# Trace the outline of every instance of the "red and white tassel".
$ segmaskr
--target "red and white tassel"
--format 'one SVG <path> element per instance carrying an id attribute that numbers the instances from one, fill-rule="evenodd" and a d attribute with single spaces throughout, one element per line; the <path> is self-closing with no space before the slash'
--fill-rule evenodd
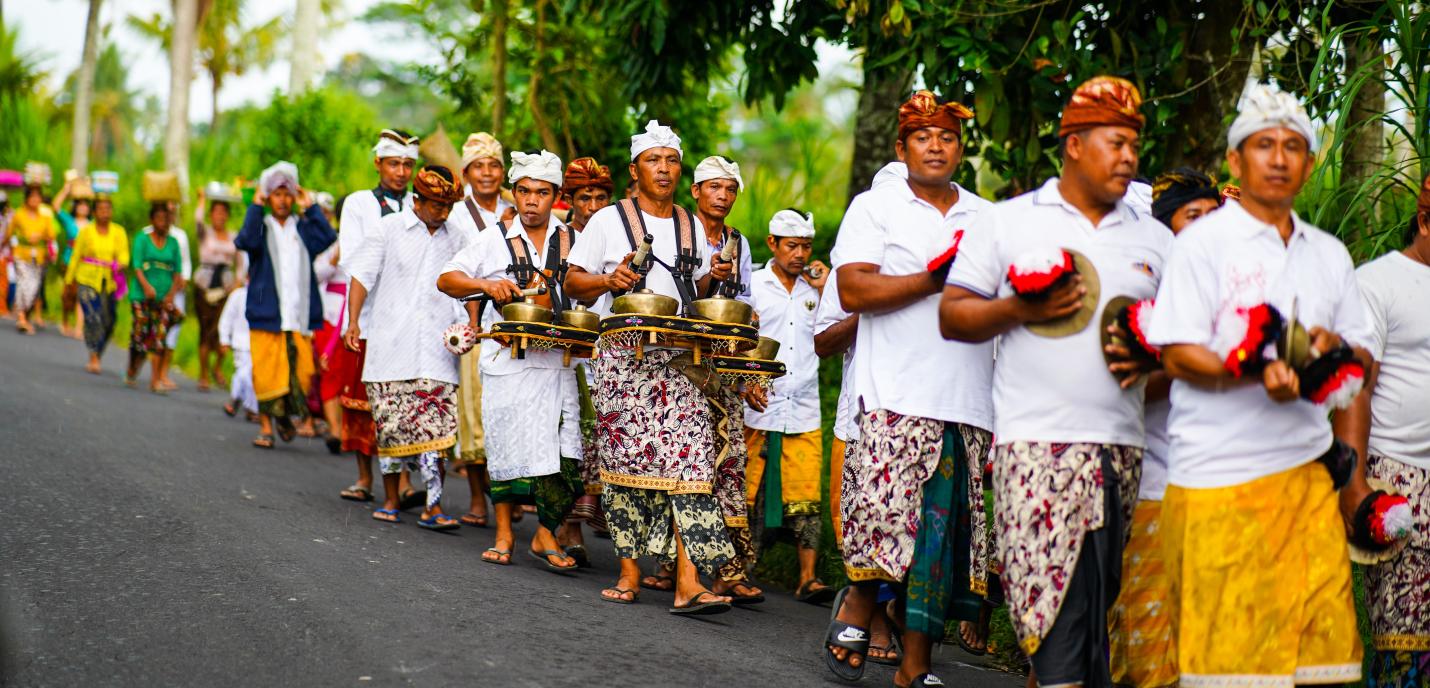
<path id="1" fill-rule="evenodd" d="M 1374 501 L 1370 524 L 1371 535 L 1378 544 L 1387 545 L 1409 536 L 1414 524 L 1413 514 L 1407 498 L 1399 495 L 1381 494 Z"/>
<path id="2" fill-rule="evenodd" d="M 1030 252 L 1018 256 L 1011 264 L 1008 273 L 1008 279 L 1015 293 L 1021 296 L 1034 296 L 1044 294 L 1065 277 L 1074 273 L 1075 269 L 1072 257 L 1067 251 L 1057 248 Z"/>

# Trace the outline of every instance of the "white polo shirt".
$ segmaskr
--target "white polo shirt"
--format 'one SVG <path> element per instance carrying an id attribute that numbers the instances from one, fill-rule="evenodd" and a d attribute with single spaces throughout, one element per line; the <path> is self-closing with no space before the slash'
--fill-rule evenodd
<path id="1" fill-rule="evenodd" d="M 584 230 L 580 232 L 568 257 L 569 264 L 593 274 L 606 274 L 612 272 L 633 249 L 622 223 L 618 206 L 614 203 L 593 213 Z M 665 265 L 674 266 L 676 253 L 675 218 L 657 218 L 641 211 L 646 229 L 653 237 L 652 253 L 661 264 L 654 264 L 646 277 L 646 287 L 656 293 L 680 299 L 673 277 Z M 712 253 L 698 220 L 693 213 L 689 216 L 694 227 L 694 243 L 701 265 L 693 271 L 696 283 L 709 273 Z M 633 227 L 639 241 L 639 228 Z"/>
<path id="2" fill-rule="evenodd" d="M 444 331 L 455 322 L 466 322 L 468 317 L 457 301 L 438 290 L 435 285 L 444 265 L 466 245 L 465 237 L 446 224 L 430 235 L 423 222 L 409 208 L 383 218 L 377 232 L 367 237 L 360 252 L 349 262 L 352 279 L 367 287 L 372 304 L 369 329 L 361 330 L 367 341 L 366 356 L 361 378 L 363 382 L 401 381 L 427 378 L 452 383 L 458 383 L 458 358 L 446 349 L 443 340 Z"/>
<path id="3" fill-rule="evenodd" d="M 380 202 L 373 189 L 364 189 L 349 194 L 343 202 L 338 234 L 339 256 L 339 266 L 351 276 L 352 270 L 351 265 L 368 237 L 376 235 L 383 217 L 383 206 L 393 213 L 412 208 L 413 194 L 408 190 L 400 204 L 384 196 Z M 370 324 L 369 320 L 374 295 L 370 293 L 359 317 L 360 330 L 366 333 Z M 343 307 L 341 315 L 340 332 L 348 327 L 347 309 Z"/>
<path id="4" fill-rule="evenodd" d="M 938 312 L 941 294 L 934 293 L 895 311 L 860 314 L 854 363 L 855 393 L 864 411 L 883 409 L 906 415 L 967 424 L 986 429 L 992 426 L 990 391 L 993 343 L 969 344 L 945 340 L 940 334 Z M 855 197 L 843 218 L 831 257 L 835 270 L 857 262 L 879 265 L 879 274 L 901 276 L 926 272 L 928 262 L 948 249 L 957 230 L 967 227 L 992 203 L 953 183 L 959 199 L 946 214 L 916 196 L 906 182 L 879 184 Z"/>
<path id="5" fill-rule="evenodd" d="M 1078 251 L 1094 263 L 1101 285 L 1099 307 L 1087 327 L 1075 334 L 1059 338 L 1042 337 L 1021 325 L 1001 335 L 993 383 L 993 406 L 997 421 L 994 432 L 1000 445 L 1015 441 L 1104 443 L 1144 447 L 1143 387 L 1124 390 L 1108 371 L 1101 349 L 1100 316 L 1108 301 L 1121 294 L 1138 300 L 1154 296 L 1173 237 L 1165 225 L 1121 202 L 1097 226 L 1061 196 L 1056 176 L 1035 191 L 1001 202 L 982 214 L 964 236 L 947 282 L 994 299 L 1013 294 L 1006 278 L 1011 263 L 1024 254 L 1055 247 Z"/>
<path id="6" fill-rule="evenodd" d="M 1356 275 L 1370 317 L 1372 340 L 1369 351 L 1381 365 L 1372 396 L 1372 416 L 1369 440 L 1369 451 L 1424 469 L 1430 469 L 1430 310 L 1424 302 L 1430 294 L 1430 267 L 1395 251 L 1360 267 Z"/>
<path id="7" fill-rule="evenodd" d="M 1157 297 L 1157 304 L 1147 335 L 1155 345 L 1190 344 L 1205 346 L 1222 356 L 1245 335 L 1244 319 L 1239 323 L 1235 311 L 1268 302 L 1289 318 L 1294 302 L 1298 319 L 1308 328 L 1319 326 L 1339 334 L 1350 345 L 1372 348 L 1373 340 L 1349 254 L 1337 239 L 1293 215 L 1294 228 L 1289 243 L 1283 242 L 1276 227 L 1259 221 L 1237 204 L 1229 204 L 1195 222 L 1180 233 Z M 1332 436 L 1326 410 L 1302 399 L 1280 404 L 1268 398 L 1262 384 L 1239 384 L 1219 391 L 1204 389 L 1176 379 L 1171 390 L 1169 483 L 1189 488 L 1210 488 L 1241 484 L 1312 462 L 1331 445 Z"/>
<path id="8" fill-rule="evenodd" d="M 802 275 L 797 277 L 792 290 L 786 290 L 772 268 L 768 266 L 752 273 L 750 284 L 750 300 L 759 318 L 761 335 L 781 342 L 777 359 L 786 365 L 787 374 L 774 380 L 768 396 L 768 405 L 765 411 L 759 412 L 746 408 L 745 425 L 753 429 L 791 434 L 799 434 L 817 430 L 821 427 L 818 375 L 819 360 L 814 351 L 813 341 L 816 310 L 820 302 L 820 291 L 811 286 Z"/>
<path id="9" fill-rule="evenodd" d="M 539 268 L 545 265 L 546 253 L 554 229 L 561 226 L 554 215 L 549 218 L 548 232 L 540 246 L 536 246 L 519 220 L 514 221 L 504 234 L 497 231 L 495 225 L 477 235 L 476 241 L 470 243 L 448 261 L 442 269 L 442 273 L 459 272 L 476 279 L 512 281 L 515 277 L 506 270 L 512 262 L 508 239 L 521 237 L 535 266 Z M 528 349 L 523 359 L 513 358 L 509 347 L 504 347 L 494 339 L 483 339 L 480 344 L 480 370 L 485 375 L 506 375 L 532 368 L 563 368 L 563 353 L 559 350 L 546 350 Z M 503 320 L 499 306 L 489 303 L 483 308 L 482 321 L 484 329 Z"/>
<path id="10" fill-rule="evenodd" d="M 848 443 L 858 440 L 859 435 L 858 420 L 855 414 L 853 398 L 853 377 L 851 373 L 856 342 L 852 342 L 850 346 L 842 355 L 842 371 L 841 384 L 833 430 L 835 437 Z M 837 290 L 837 271 L 831 271 L 826 282 L 823 294 L 815 313 L 814 333 L 816 336 L 853 315 L 842 309 Z"/>
<path id="11" fill-rule="evenodd" d="M 509 207 L 513 209 L 513 205 L 499 195 L 495 211 L 489 211 L 476 202 L 470 195 L 453 205 L 447 222 L 452 225 L 466 235 L 469 242 L 475 242 L 477 237 L 481 233 L 468 205 L 468 201 L 477 208 L 478 213 L 487 229 L 495 227 L 501 220 L 503 215 Z"/>

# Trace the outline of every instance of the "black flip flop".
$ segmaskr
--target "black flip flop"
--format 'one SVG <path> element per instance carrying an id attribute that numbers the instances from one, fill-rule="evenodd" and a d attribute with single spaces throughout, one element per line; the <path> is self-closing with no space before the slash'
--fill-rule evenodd
<path id="1" fill-rule="evenodd" d="M 325 443 L 328 450 L 332 455 L 337 455 L 341 454 L 341 439 L 336 436 L 330 435 L 325 438 Z"/>
<path id="2" fill-rule="evenodd" d="M 732 583 L 726 595 L 731 597 L 731 603 L 735 605 L 744 606 L 759 604 L 765 602 L 765 595 L 762 593 L 751 595 L 741 595 L 735 594 L 736 589 L 742 586 L 749 588 L 755 587 L 746 581 L 742 581 L 737 583 Z"/>
<path id="3" fill-rule="evenodd" d="M 807 582 L 798 589 L 795 596 L 796 601 L 802 602 L 815 605 L 820 605 L 831 600 L 836 596 L 836 590 L 816 578 Z M 816 584 L 824 586 L 817 590 L 810 590 Z"/>
<path id="4" fill-rule="evenodd" d="M 876 646 L 870 643 L 869 649 L 871 652 L 878 649 L 886 653 L 886 656 L 881 658 L 875 657 L 871 654 L 865 654 L 866 661 L 888 666 L 897 666 L 901 664 L 902 658 L 902 650 L 901 643 L 897 635 L 893 634 L 891 629 L 889 636 L 889 644 L 885 646 Z"/>
<path id="5" fill-rule="evenodd" d="M 836 618 L 849 587 L 838 590 L 834 599 L 828 629 L 820 651 L 829 670 L 842 680 L 853 684 L 862 678 L 868 660 L 869 630 L 841 622 Z M 842 648 L 852 653 L 860 654 L 864 660 L 856 667 L 852 666 L 834 656 L 830 646 Z"/>
<path id="6" fill-rule="evenodd" d="M 565 555 L 575 560 L 578 568 L 590 568 L 591 564 L 588 551 L 584 545 L 576 544 L 562 548 Z"/>
<path id="7" fill-rule="evenodd" d="M 717 597 L 714 593 L 706 591 L 696 595 L 684 605 L 675 605 L 668 610 L 670 614 L 681 615 L 713 615 L 728 612 L 732 608 L 729 603 L 717 600 L 703 603 L 697 601 L 706 596 Z"/>
<path id="8" fill-rule="evenodd" d="M 660 592 L 673 592 L 675 589 L 675 578 L 671 575 L 661 575 L 656 574 L 642 577 L 639 583 L 642 588 L 654 590 Z M 670 587 L 664 588 L 645 583 L 647 579 L 655 579 L 661 582 L 669 582 Z"/>
<path id="9" fill-rule="evenodd" d="M 617 597 L 609 597 L 603 594 L 601 595 L 601 599 L 607 602 L 626 605 L 638 603 L 639 594 L 638 590 L 630 590 L 619 587 L 613 587 L 606 589 L 617 592 Z M 630 600 L 622 599 L 620 596 L 628 593 L 632 596 Z"/>
<path id="10" fill-rule="evenodd" d="M 298 433 L 290 418 L 284 417 L 280 419 L 274 419 L 278 427 L 278 436 L 284 443 L 291 443 Z"/>
<path id="11" fill-rule="evenodd" d="M 565 573 L 574 571 L 579 565 L 573 565 L 569 567 L 564 567 L 551 563 L 549 557 L 556 556 L 563 556 L 562 552 L 555 550 L 547 550 L 539 553 L 533 550 L 528 549 L 527 552 L 529 556 L 538 561 L 549 571 L 560 573 Z"/>
<path id="12" fill-rule="evenodd" d="M 981 630 L 986 646 L 982 649 L 975 648 L 965 640 L 961 628 L 956 630 L 955 636 L 958 646 L 966 652 L 974 656 L 985 656 L 988 651 L 986 645 L 990 629 L 992 605 L 985 601 L 980 607 L 979 620 L 966 623 L 972 623 L 976 631 Z"/>

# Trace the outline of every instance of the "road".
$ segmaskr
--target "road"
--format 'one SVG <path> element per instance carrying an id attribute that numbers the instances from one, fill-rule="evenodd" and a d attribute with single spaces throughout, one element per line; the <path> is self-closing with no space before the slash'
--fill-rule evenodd
<path id="1" fill-rule="evenodd" d="M 493 530 L 465 528 L 453 535 L 421 531 L 410 511 L 399 526 L 371 521 L 368 507 L 335 496 L 353 477 L 351 459 L 330 456 L 318 441 L 302 439 L 269 452 L 249 447 L 256 427 L 222 414 L 220 393 L 200 394 L 184 379 L 185 390 L 166 397 L 124 387 L 119 376 L 127 351 L 111 347 L 100 378 L 83 372 L 84 345 L 49 331 L 27 338 L 0 320 L 0 462 L 8 479 L 0 500 L 0 684 L 13 686 L 446 685 L 493 686 L 836 686 L 818 653 L 828 609 L 805 606 L 779 590 L 763 605 L 697 621 L 667 614 L 671 594 L 646 591 L 634 607 L 603 603 L 597 592 L 614 580 L 615 562 L 608 541 L 592 538 L 594 568 L 571 576 L 547 572 L 520 556 L 510 568 L 484 564 L 478 554 L 493 543 Z M 951 686 L 1017 686 L 1023 679 L 976 666 L 977 660 L 950 645 L 936 651 L 934 668 Z M 892 686 L 893 669 L 871 664 L 863 685 Z M 466 506 L 465 483 L 450 482 L 449 505 Z M 534 518 L 518 524 L 518 545 L 530 539 Z"/>

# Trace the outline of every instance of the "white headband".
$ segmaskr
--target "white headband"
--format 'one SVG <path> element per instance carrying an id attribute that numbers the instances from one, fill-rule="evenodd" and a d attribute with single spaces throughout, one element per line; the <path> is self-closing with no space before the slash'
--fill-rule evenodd
<path id="1" fill-rule="evenodd" d="M 815 227 L 813 223 L 813 214 L 809 213 L 803 216 L 793 210 L 786 209 L 776 212 L 772 217 L 769 223 L 769 235 L 774 237 L 811 238 L 815 235 Z"/>
<path id="2" fill-rule="evenodd" d="M 527 178 L 549 182 L 559 189 L 562 185 L 564 168 L 562 162 L 558 156 L 548 150 L 542 150 L 538 153 L 532 154 L 515 151 L 511 153 L 511 164 L 508 176 L 509 183 L 515 185 L 520 179 Z"/>
<path id="3" fill-rule="evenodd" d="M 743 180 L 741 176 L 739 165 L 720 156 L 710 156 L 701 161 L 694 170 L 694 183 L 699 184 L 705 181 L 715 179 L 730 179 L 736 181 L 738 190 L 743 191 Z"/>
<path id="4" fill-rule="evenodd" d="M 286 161 L 279 161 L 262 172 L 259 179 L 259 187 L 264 195 L 269 195 L 277 188 L 287 186 L 293 193 L 297 194 L 299 183 L 298 169 L 293 163 Z"/>
<path id="5" fill-rule="evenodd" d="M 1314 154 L 1318 147 L 1317 135 L 1306 111 L 1294 96 L 1267 84 L 1255 84 L 1243 98 L 1239 106 L 1239 112 L 1228 132 L 1228 148 L 1235 148 L 1256 132 L 1272 128 L 1285 127 L 1301 135 L 1307 140 L 1310 151 Z"/>
<path id="6" fill-rule="evenodd" d="M 662 147 L 674 149 L 683 159 L 683 152 L 680 139 L 670 127 L 662 125 L 656 120 L 652 119 L 647 123 L 644 133 L 633 135 L 631 139 L 631 161 L 634 162 L 641 153 L 648 150 Z"/>
<path id="7" fill-rule="evenodd" d="M 417 160 L 419 156 L 419 147 L 418 143 L 404 144 L 400 143 L 386 136 L 381 136 L 372 150 L 375 158 L 379 159 L 390 158 L 401 158 Z"/>

